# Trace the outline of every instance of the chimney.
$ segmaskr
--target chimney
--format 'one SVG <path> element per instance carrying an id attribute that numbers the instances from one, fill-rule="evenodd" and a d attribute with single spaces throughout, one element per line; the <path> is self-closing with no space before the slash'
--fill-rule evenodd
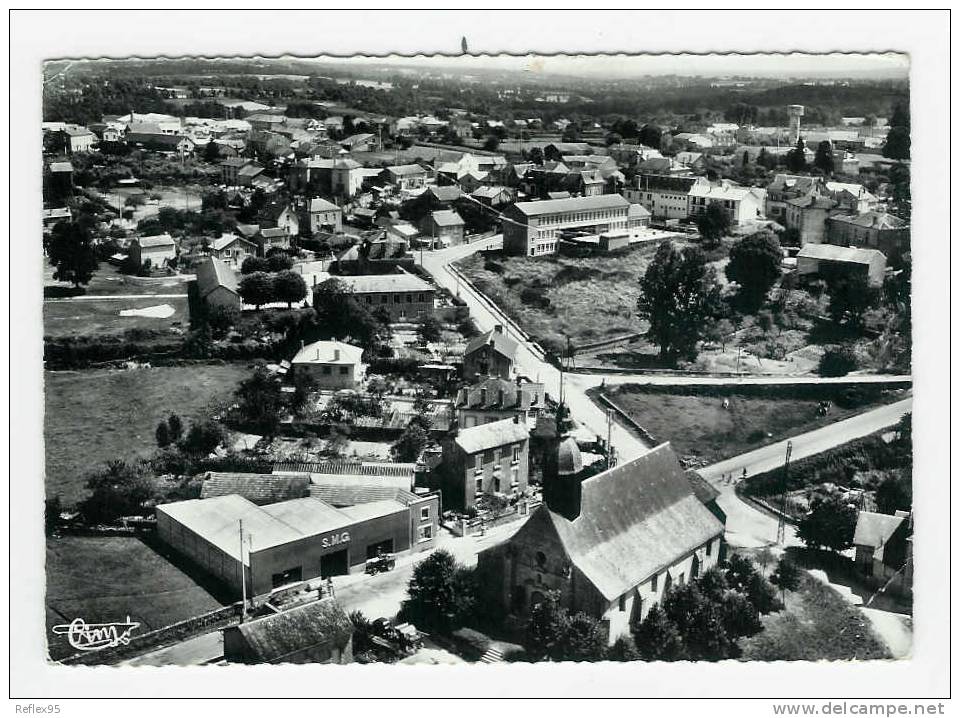
<path id="1" fill-rule="evenodd" d="M 341 349 L 338 348 L 334 349 L 334 361 L 339 361 L 340 359 L 340 350 Z"/>
<path id="2" fill-rule="evenodd" d="M 502 324 L 499 324 L 495 325 L 495 332 L 501 334 L 503 334 L 503 330 L 504 328 Z"/>
<path id="3" fill-rule="evenodd" d="M 302 351 L 305 347 L 305 341 L 301 339 L 300 343 L 300 347 Z"/>

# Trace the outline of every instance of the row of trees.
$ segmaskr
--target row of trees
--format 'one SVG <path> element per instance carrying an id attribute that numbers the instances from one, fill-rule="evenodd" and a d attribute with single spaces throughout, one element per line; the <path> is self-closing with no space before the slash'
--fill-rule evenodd
<path id="1" fill-rule="evenodd" d="M 289 309 L 294 302 L 303 301 L 307 295 L 307 284 L 301 275 L 291 270 L 285 270 L 276 273 L 257 271 L 244 275 L 240 280 L 239 289 L 240 296 L 245 303 L 254 305 L 258 310 L 261 305 L 276 302 L 286 302 Z"/>

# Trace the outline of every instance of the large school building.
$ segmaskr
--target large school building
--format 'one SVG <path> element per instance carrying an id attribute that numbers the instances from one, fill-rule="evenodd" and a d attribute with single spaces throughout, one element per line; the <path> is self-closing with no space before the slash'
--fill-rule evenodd
<path id="1" fill-rule="evenodd" d="M 591 196 L 517 203 L 503 213 L 506 218 L 503 223 L 504 249 L 508 254 L 534 256 L 556 253 L 561 238 L 567 233 L 603 234 L 608 233 L 626 233 L 630 227 L 630 202 L 618 194 Z"/>

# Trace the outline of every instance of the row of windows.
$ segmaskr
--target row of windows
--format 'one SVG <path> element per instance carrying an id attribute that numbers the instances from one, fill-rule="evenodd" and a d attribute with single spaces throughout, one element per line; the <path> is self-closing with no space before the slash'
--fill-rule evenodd
<path id="1" fill-rule="evenodd" d="M 546 254 L 553 254 L 556 250 L 556 243 L 549 243 L 545 244 L 540 244 L 536 245 L 530 249 L 530 256 L 538 256 Z"/>
<path id="2" fill-rule="evenodd" d="M 322 367 L 322 375 L 332 375 L 332 367 L 328 365 Z M 339 375 L 345 375 L 349 374 L 349 367 L 345 366 L 341 366 L 339 369 Z"/>
<path id="3" fill-rule="evenodd" d="M 511 470 L 510 488 L 513 493 L 519 485 L 519 469 L 514 466 Z M 493 476 L 493 491 L 496 493 L 503 493 L 503 486 L 501 476 Z M 479 494 L 483 492 L 483 475 L 475 477 L 475 493 Z"/>
<path id="4" fill-rule="evenodd" d="M 482 472 L 483 469 L 484 457 L 489 456 L 489 462 L 498 465 L 502 456 L 506 456 L 510 455 L 512 463 L 519 463 L 522 452 L 522 445 L 518 444 L 511 447 L 493 449 L 491 452 L 483 452 L 479 453 L 474 456 L 474 468 L 477 473 Z"/>
<path id="5" fill-rule="evenodd" d="M 413 294 L 408 294 L 404 295 L 400 294 L 394 294 L 393 299 L 395 304 L 399 304 L 404 302 L 409 303 L 413 302 Z M 380 304 L 387 304 L 389 301 L 389 295 L 380 295 Z M 372 295 L 367 294 L 364 301 L 368 304 L 372 304 L 374 299 Z M 425 297 L 423 293 L 418 293 L 416 301 L 423 303 L 425 301 Z"/>
<path id="6" fill-rule="evenodd" d="M 551 215 L 544 215 L 540 221 L 540 225 L 552 225 L 581 222 L 606 220 L 620 216 L 625 213 L 625 208 L 618 208 L 614 210 L 599 210 L 580 212 L 575 212 Z"/>

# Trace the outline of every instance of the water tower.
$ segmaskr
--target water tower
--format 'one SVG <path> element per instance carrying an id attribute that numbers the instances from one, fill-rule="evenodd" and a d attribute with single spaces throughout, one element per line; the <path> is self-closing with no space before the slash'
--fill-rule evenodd
<path id="1" fill-rule="evenodd" d="M 793 143 L 796 144 L 800 137 L 800 119 L 804 114 L 804 105 L 788 105 L 787 109 L 788 115 L 790 118 L 790 129 Z"/>

